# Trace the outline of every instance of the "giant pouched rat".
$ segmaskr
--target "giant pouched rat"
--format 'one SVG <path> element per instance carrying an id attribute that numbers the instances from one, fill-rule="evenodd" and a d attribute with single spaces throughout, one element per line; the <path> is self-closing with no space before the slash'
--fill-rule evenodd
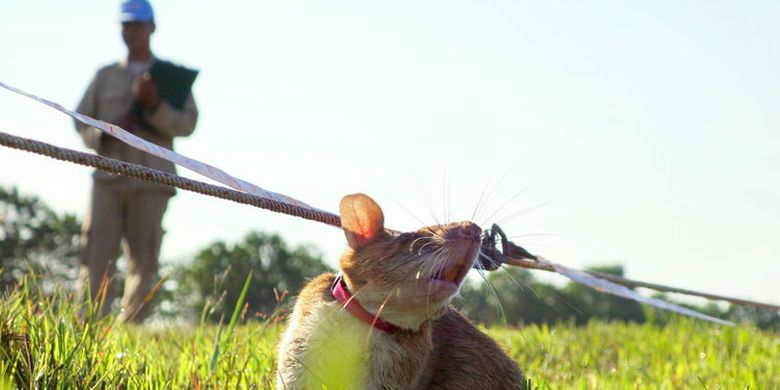
<path id="1" fill-rule="evenodd" d="M 520 389 L 525 383 L 521 371 L 493 340 L 478 330 L 449 304 L 479 254 L 481 228 L 472 222 L 430 226 L 414 232 L 399 234 L 385 230 L 382 209 L 369 197 L 361 193 L 343 197 L 340 205 L 341 223 L 349 246 L 340 261 L 340 275 L 326 273 L 309 282 L 300 293 L 287 329 L 279 346 L 276 385 L 278 389 Z"/>

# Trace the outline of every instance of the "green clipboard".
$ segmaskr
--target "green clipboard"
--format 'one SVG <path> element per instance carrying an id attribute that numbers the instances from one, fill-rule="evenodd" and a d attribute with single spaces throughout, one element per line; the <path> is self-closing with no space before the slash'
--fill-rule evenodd
<path id="1" fill-rule="evenodd" d="M 199 72 L 164 60 L 155 60 L 148 71 L 150 76 L 157 86 L 160 97 L 167 102 L 173 107 L 179 110 L 183 109 L 185 101 L 191 92 L 192 86 Z M 151 129 L 153 128 L 148 124 L 144 118 L 145 109 L 136 99 L 131 106 L 128 116 L 132 123 Z M 133 132 L 132 126 L 128 130 Z"/>
<path id="2" fill-rule="evenodd" d="M 149 70 L 149 74 L 157 86 L 161 98 L 165 100 L 175 108 L 182 109 L 187 98 L 191 91 L 192 86 L 199 72 L 171 62 L 160 60 L 155 60 Z"/>

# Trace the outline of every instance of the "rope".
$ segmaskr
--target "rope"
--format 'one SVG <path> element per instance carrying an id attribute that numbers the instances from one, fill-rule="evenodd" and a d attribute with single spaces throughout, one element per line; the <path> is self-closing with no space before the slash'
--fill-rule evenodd
<path id="1" fill-rule="evenodd" d="M 751 306 L 756 308 L 773 311 L 780 311 L 780 306 L 748 300 L 717 295 L 685 289 L 628 279 L 615 275 L 592 271 L 582 271 L 602 279 L 631 288 L 636 288 L 638 287 L 652 289 L 658 291 L 668 292 L 681 294 L 701 297 L 712 300 L 725 301 L 741 305 Z M 550 263 L 544 263 L 526 259 L 505 257 L 502 262 L 506 264 L 522 267 L 553 272 L 557 272 Z"/>
<path id="2" fill-rule="evenodd" d="M 271 211 L 327 224 L 336 227 L 341 227 L 340 216 L 311 208 L 299 206 L 231 189 L 186 178 L 140 165 L 60 147 L 39 141 L 0 132 L 0 145 L 50 157 L 55 159 L 95 168 L 111 173 L 135 178 L 166 186 L 173 187 L 260 208 Z M 553 272 L 557 272 L 551 263 L 536 261 L 534 256 L 507 239 L 497 226 L 493 225 L 492 231 L 497 232 L 503 240 L 502 251 L 496 250 L 493 237 L 483 242 L 483 252 L 489 253 L 493 266 L 481 265 L 487 270 L 497 269 L 500 264 L 504 264 Z M 641 287 L 661 291 L 696 296 L 774 311 L 780 311 L 780 306 L 667 286 L 628 279 L 614 275 L 585 271 L 590 275 L 630 288 Z"/>
<path id="3" fill-rule="evenodd" d="M 0 131 L 0 144 L 12 148 L 26 151 L 73 163 L 92 167 L 115 174 L 127 176 L 163 185 L 182 189 L 243 204 L 249 205 L 275 212 L 285 214 L 323 223 L 333 226 L 340 227 L 340 217 L 334 214 L 289 204 L 223 187 L 210 184 L 186 178 L 140 165 L 59 147 L 39 141 L 15 136 Z"/>
<path id="4" fill-rule="evenodd" d="M 487 270 L 493 270 L 504 264 L 564 274 L 569 273 L 564 266 L 554 264 L 538 256 L 532 254 L 518 245 L 512 242 L 497 224 L 493 224 L 490 229 L 486 230 L 482 242 L 480 261 L 480 268 Z M 657 284 L 633 280 L 616 275 L 592 271 L 574 271 L 579 272 L 629 288 L 635 288 L 639 287 L 652 289 L 658 291 L 669 292 L 706 298 L 712 300 L 726 301 L 737 304 L 750 306 L 766 310 L 780 311 L 780 306 L 747 300 L 717 295 Z M 610 286 L 600 286 L 592 285 L 584 281 L 579 281 L 597 289 L 604 287 L 610 290 Z"/>

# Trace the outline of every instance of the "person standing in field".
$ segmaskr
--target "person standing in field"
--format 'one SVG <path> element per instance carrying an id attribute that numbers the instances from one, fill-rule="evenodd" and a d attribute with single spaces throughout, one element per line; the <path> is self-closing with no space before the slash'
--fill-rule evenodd
<path id="1" fill-rule="evenodd" d="M 104 280 L 108 281 L 102 315 L 107 313 L 116 293 L 112 282 L 123 238 L 127 265 L 120 321 L 142 322 L 149 310 L 147 298 L 158 281 L 158 261 L 163 234 L 162 221 L 169 200 L 175 193 L 174 189 L 123 176 L 119 176 L 96 170 L 93 175 L 93 183 L 89 211 L 84 222 L 82 234 L 82 263 L 79 275 L 81 302 L 88 291 L 93 300 L 98 297 Z M 126 58 L 98 70 L 77 108 L 77 112 L 115 124 L 144 139 L 169 149 L 173 149 L 173 137 L 189 136 L 195 128 L 198 112 L 190 89 L 194 78 L 182 84 L 181 77 L 164 79 L 154 77 L 158 68 L 169 69 L 176 66 L 158 59 L 151 52 L 150 39 L 156 27 L 152 6 L 147 0 L 123 0 L 120 7 L 121 35 L 128 51 Z M 86 145 L 102 156 L 126 161 L 173 173 L 176 169 L 172 163 L 133 148 L 93 127 L 76 122 L 76 128 Z M 173 93 L 164 94 L 163 85 Z"/>

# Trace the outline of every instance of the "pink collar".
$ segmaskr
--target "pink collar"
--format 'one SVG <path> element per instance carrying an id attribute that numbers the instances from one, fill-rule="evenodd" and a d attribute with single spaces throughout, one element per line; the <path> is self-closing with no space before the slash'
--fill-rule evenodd
<path id="1" fill-rule="evenodd" d="M 383 320 L 377 316 L 370 313 L 362 307 L 349 291 L 341 275 L 339 275 L 333 283 L 332 294 L 341 305 L 352 315 L 378 329 L 390 334 L 394 333 L 400 330 L 399 327 Z"/>

